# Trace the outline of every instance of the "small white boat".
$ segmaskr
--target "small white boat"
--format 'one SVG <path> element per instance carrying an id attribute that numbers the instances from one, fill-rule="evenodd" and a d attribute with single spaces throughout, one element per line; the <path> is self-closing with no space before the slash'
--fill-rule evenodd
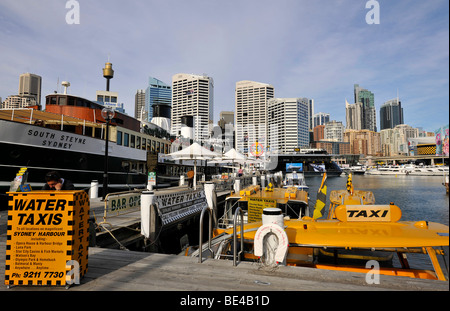
<path id="1" fill-rule="evenodd" d="M 406 171 L 407 172 L 404 168 L 396 166 L 381 166 L 383 167 L 373 168 L 369 170 L 366 170 L 366 174 L 369 175 L 406 175 Z"/>
<path id="2" fill-rule="evenodd" d="M 408 171 L 408 175 L 417 176 L 443 176 L 446 174 L 448 174 L 449 170 L 448 166 L 416 166 L 415 168 L 410 171 Z"/>
<path id="3" fill-rule="evenodd" d="M 309 191 L 309 188 L 306 183 L 304 175 L 302 172 L 294 172 L 292 173 L 287 173 L 283 182 L 283 188 L 295 187 L 299 190 Z"/>

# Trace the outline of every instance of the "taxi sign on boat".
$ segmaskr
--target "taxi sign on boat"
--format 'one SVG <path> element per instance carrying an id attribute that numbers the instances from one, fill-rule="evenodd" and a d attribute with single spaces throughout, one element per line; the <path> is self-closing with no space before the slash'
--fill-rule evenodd
<path id="1" fill-rule="evenodd" d="M 399 207 L 395 205 L 391 204 L 389 205 L 342 205 L 337 207 L 335 212 L 336 218 L 342 222 L 396 222 L 400 220 L 402 213 Z"/>

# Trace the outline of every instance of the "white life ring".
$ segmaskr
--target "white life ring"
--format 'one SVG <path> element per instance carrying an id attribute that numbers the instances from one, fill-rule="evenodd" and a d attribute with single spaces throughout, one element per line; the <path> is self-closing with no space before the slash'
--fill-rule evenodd
<path id="1" fill-rule="evenodd" d="M 257 231 L 255 235 L 254 242 L 254 255 L 260 258 L 263 254 L 263 242 L 264 238 L 268 233 L 272 233 L 276 235 L 278 239 L 278 245 L 277 250 L 275 254 L 275 259 L 277 263 L 283 262 L 286 256 L 289 245 L 288 238 L 286 233 L 283 228 L 275 224 L 270 224 L 262 225 Z"/>

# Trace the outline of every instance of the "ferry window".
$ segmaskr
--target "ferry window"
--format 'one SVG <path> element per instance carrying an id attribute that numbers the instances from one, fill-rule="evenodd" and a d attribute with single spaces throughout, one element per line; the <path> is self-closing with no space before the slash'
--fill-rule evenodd
<path id="1" fill-rule="evenodd" d="M 111 102 L 113 103 L 117 103 L 117 97 L 113 96 L 111 96 Z"/>
<path id="2" fill-rule="evenodd" d="M 56 97 L 51 97 L 47 98 L 46 104 L 55 105 L 56 105 Z"/>
<path id="3" fill-rule="evenodd" d="M 102 128 L 95 128 L 95 138 L 99 138 L 102 139 Z"/>
<path id="4" fill-rule="evenodd" d="M 110 102 L 110 96 L 105 96 L 104 98 L 104 102 Z"/>
<path id="5" fill-rule="evenodd" d="M 125 161 L 122 162 L 122 167 L 125 172 L 129 172 L 130 164 L 129 162 Z"/>
<path id="6" fill-rule="evenodd" d="M 132 162 L 131 164 L 131 168 L 130 171 L 135 172 L 137 171 L 137 163 L 136 162 Z"/>
<path id="7" fill-rule="evenodd" d="M 142 138 L 142 150 L 145 150 L 146 148 L 146 139 L 144 138 Z"/>
<path id="8" fill-rule="evenodd" d="M 68 97 L 68 100 L 67 105 L 71 106 L 75 106 L 75 98 L 71 97 Z"/>
<path id="9" fill-rule="evenodd" d="M 59 103 L 57 104 L 61 105 L 59 106 L 66 105 L 66 97 L 59 97 Z"/>
<path id="10" fill-rule="evenodd" d="M 133 148 L 135 148 L 135 135 L 131 135 L 130 143 L 130 147 Z"/>
<path id="11" fill-rule="evenodd" d="M 84 134 L 85 136 L 89 136 L 92 137 L 93 135 L 93 128 L 91 127 L 85 127 L 85 131 Z"/>
<path id="12" fill-rule="evenodd" d="M 97 101 L 102 102 L 103 102 L 103 95 L 97 95 Z"/>
<path id="13" fill-rule="evenodd" d="M 129 146 L 129 135 L 128 133 L 124 133 L 124 146 L 127 147 Z"/>
<path id="14" fill-rule="evenodd" d="M 121 131 L 117 131 L 117 145 L 122 145 L 122 137 L 123 133 Z"/>
<path id="15" fill-rule="evenodd" d="M 141 137 L 137 136 L 136 139 L 136 147 L 137 149 L 141 149 Z"/>

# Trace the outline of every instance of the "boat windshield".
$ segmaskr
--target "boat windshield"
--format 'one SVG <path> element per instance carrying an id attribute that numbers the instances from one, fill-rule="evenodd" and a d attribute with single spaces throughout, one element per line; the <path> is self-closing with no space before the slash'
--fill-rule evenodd
<path id="1" fill-rule="evenodd" d="M 301 185 L 301 181 L 297 178 L 294 179 L 293 177 L 292 179 L 288 179 L 287 184 L 287 185 L 292 186 L 296 186 Z"/>
<path id="2" fill-rule="evenodd" d="M 307 208 L 307 204 L 303 202 L 295 201 L 288 201 L 287 204 L 278 204 L 278 207 L 282 209 L 283 215 L 288 216 L 292 219 L 300 219 L 305 216 L 309 216 L 310 215 L 306 215 Z"/>

